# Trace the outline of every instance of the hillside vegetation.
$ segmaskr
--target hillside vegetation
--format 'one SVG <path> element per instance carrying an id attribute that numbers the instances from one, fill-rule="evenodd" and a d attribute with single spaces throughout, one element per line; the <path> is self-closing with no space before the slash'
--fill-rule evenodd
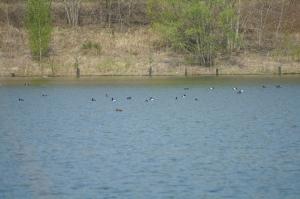
<path id="1" fill-rule="evenodd" d="M 42 59 L 35 59 L 30 43 L 30 35 L 26 25 L 27 1 L 19 0 L 0 0 L 0 76 L 8 76 L 13 73 L 20 76 L 26 76 L 41 75 L 46 76 L 75 75 L 76 67 L 80 67 L 82 75 L 147 75 L 151 66 L 154 75 L 184 75 L 186 68 L 189 74 L 211 74 L 215 72 L 215 68 L 219 68 L 221 74 L 268 74 L 277 72 L 277 68 L 281 66 L 284 73 L 300 73 L 300 1 L 294 0 L 255 0 L 251 1 L 241 0 L 161 0 L 56 0 L 50 1 L 51 20 L 53 25 L 49 48 L 43 55 Z"/>

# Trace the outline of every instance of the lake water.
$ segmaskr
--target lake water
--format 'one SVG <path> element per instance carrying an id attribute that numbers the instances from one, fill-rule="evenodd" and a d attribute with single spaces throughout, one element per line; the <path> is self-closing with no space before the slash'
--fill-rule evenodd
<path id="1" fill-rule="evenodd" d="M 49 198 L 58 199 L 133 198 L 160 199 L 217 199 L 222 198 L 245 199 L 300 199 L 300 77 L 293 77 L 237 77 L 163 78 L 146 79 L 136 78 L 106 78 L 79 80 L 1 80 L 0 93 L 0 198 L 9 199 L 20 198 L 24 199 Z M 245 90 L 243 94 L 237 94 L 233 87 Z M 29 81 L 31 86 L 24 86 L 24 81 Z M 275 88 L 279 83 L 282 88 Z M 111 102 L 112 97 L 118 101 Z M 150 97 L 156 99 L 151 102 Z M 115 111 L 122 108 L 122 112 Z M 216 89 L 209 90 L 210 86 Z"/>

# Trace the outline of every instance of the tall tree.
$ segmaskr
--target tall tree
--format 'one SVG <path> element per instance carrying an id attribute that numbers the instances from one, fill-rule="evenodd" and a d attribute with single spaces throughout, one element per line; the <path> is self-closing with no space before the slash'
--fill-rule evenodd
<path id="1" fill-rule="evenodd" d="M 51 1 L 49 0 L 27 0 L 27 13 L 26 26 L 28 31 L 29 37 L 29 41 L 31 50 L 33 57 L 34 58 L 39 60 L 39 64 L 41 65 L 42 57 L 47 55 L 49 50 L 49 46 L 51 38 L 52 27 L 51 20 L 50 7 L 51 9 Z"/>

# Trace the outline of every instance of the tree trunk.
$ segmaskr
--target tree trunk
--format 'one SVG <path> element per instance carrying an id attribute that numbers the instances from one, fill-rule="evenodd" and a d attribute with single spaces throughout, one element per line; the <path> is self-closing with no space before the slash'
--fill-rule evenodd
<path id="1" fill-rule="evenodd" d="M 257 31 L 258 35 L 258 46 L 260 47 L 262 46 L 262 42 L 263 36 L 264 28 L 266 21 L 267 18 L 270 10 L 271 9 L 271 5 L 267 0 L 266 5 L 267 3 L 267 8 L 266 12 L 264 9 L 264 5 L 263 4 L 260 10 L 260 19 L 259 26 Z M 264 10 L 265 12 L 267 14 L 264 14 Z"/>
<path id="2" fill-rule="evenodd" d="M 258 29 L 258 46 L 260 47 L 261 46 L 261 42 L 263 27 L 263 8 L 261 8 L 260 11 L 260 21 Z"/>
<path id="3" fill-rule="evenodd" d="M 128 5 L 128 13 L 127 20 L 127 24 L 130 24 L 132 12 L 132 4 L 133 4 L 132 0 L 129 0 Z"/>
<path id="4" fill-rule="evenodd" d="M 121 0 L 116 1 L 118 2 L 118 19 L 120 27 L 121 32 L 123 28 L 123 22 L 121 8 Z"/>
<path id="5" fill-rule="evenodd" d="M 239 47 L 240 45 L 238 43 L 239 36 L 240 24 L 241 8 L 240 0 L 238 0 L 237 11 L 237 18 L 236 22 L 235 37 L 235 46 L 239 51 Z"/>
<path id="6" fill-rule="evenodd" d="M 8 43 L 10 42 L 9 39 L 10 41 L 12 36 L 11 33 L 10 25 L 9 14 L 9 6 L 8 1 L 10 0 L 7 0 L 6 3 L 6 16 L 7 26 L 8 30 L 7 28 L 6 41 L 6 45 L 8 49 L 9 55 L 9 57 L 12 57 L 12 48 L 10 44 Z"/>
<path id="7" fill-rule="evenodd" d="M 68 24 L 70 24 L 72 26 L 78 26 L 79 20 L 79 14 L 80 10 L 81 0 L 64 0 L 64 5 L 67 18 Z"/>
<path id="8" fill-rule="evenodd" d="M 9 7 L 8 0 L 6 2 L 6 18 L 8 26 L 10 25 L 9 14 Z"/>
<path id="9" fill-rule="evenodd" d="M 276 41 L 278 41 L 279 35 L 279 31 L 281 27 L 283 15 L 285 3 L 285 0 L 282 0 L 282 4 L 279 18 L 278 23 L 276 29 Z"/>
<path id="10" fill-rule="evenodd" d="M 106 0 L 106 13 L 107 11 L 106 18 L 106 26 L 109 28 L 111 28 L 111 14 L 112 10 L 111 12 L 112 5 L 111 0 Z"/>

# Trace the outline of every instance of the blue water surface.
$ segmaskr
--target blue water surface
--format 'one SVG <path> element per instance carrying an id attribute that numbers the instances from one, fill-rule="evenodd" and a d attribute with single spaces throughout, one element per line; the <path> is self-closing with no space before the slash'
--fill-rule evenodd
<path id="1" fill-rule="evenodd" d="M 57 199 L 133 198 L 160 199 L 217 199 L 222 198 L 245 199 L 300 199 L 300 80 L 296 78 L 249 78 L 229 77 L 223 78 L 154 80 L 99 81 L 63 83 L 36 82 L 32 81 L 29 86 L 24 86 L 23 80 L 13 84 L 2 82 L 0 89 L 0 199 L 20 198 L 25 199 L 46 198 Z M 233 87 L 245 90 L 243 94 L 237 94 Z M 155 100 L 144 102 L 152 96 Z M 275 88 L 278 83 L 282 88 Z M 111 102 L 112 97 L 118 101 Z M 123 112 L 115 112 L 120 108 Z M 97 99 L 92 103 L 91 98 Z"/>

